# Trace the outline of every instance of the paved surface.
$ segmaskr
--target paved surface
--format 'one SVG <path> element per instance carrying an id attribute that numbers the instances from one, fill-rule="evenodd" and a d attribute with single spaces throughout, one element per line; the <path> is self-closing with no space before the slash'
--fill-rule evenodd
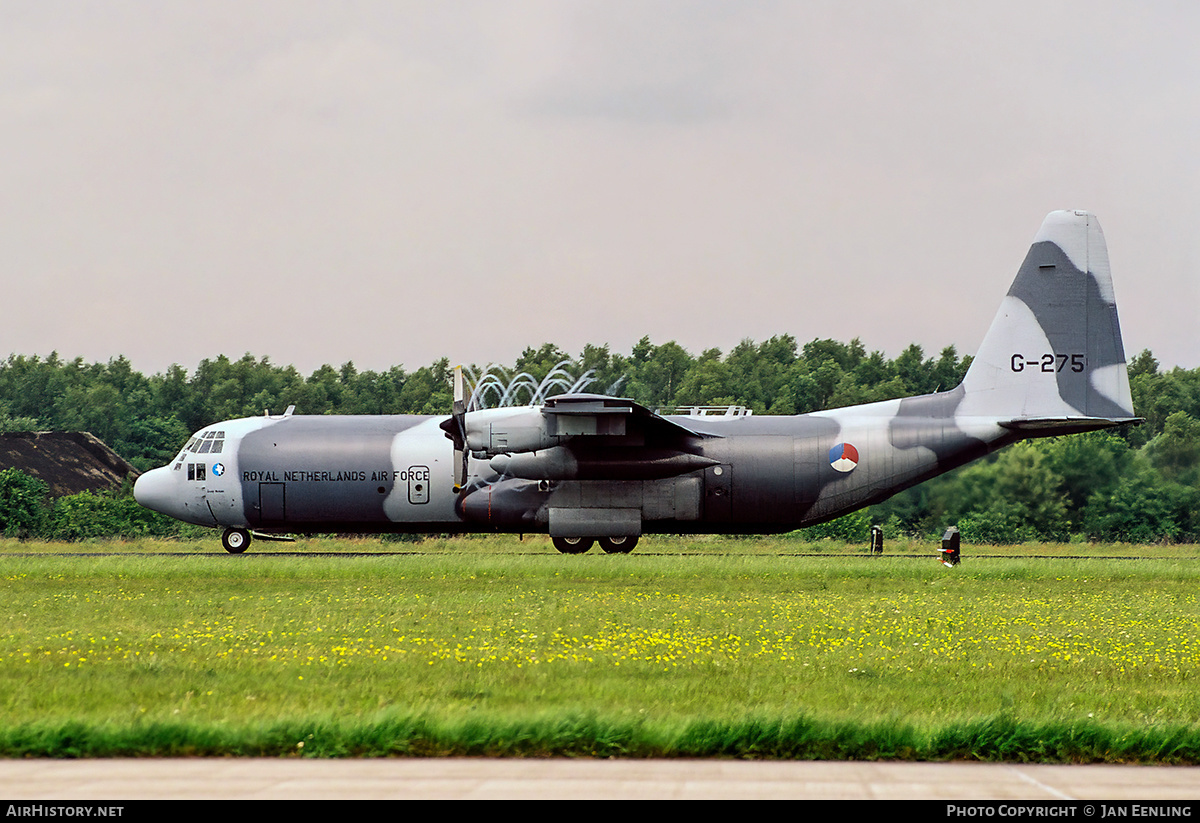
<path id="1" fill-rule="evenodd" d="M 1062 766 L 956 763 L 753 762 L 701 760 L 467 759 L 308 760 L 209 758 L 168 760 L 0 760 L 0 799 L 15 800 L 265 799 L 909 799 L 940 800 L 1192 800 L 1200 798 L 1200 767 Z"/>

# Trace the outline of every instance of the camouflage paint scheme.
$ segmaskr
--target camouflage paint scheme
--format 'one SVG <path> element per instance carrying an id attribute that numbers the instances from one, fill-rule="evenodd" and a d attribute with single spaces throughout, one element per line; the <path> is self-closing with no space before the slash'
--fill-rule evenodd
<path id="1" fill-rule="evenodd" d="M 1104 237 L 1095 218 L 1086 212 L 1062 211 L 1047 216 L 961 385 L 946 392 L 794 416 L 661 416 L 629 400 L 585 394 L 552 397 L 542 406 L 473 411 L 457 416 L 268 416 L 221 422 L 198 433 L 188 447 L 220 435 L 219 455 L 184 450 L 172 464 L 143 474 L 134 490 L 140 504 L 188 522 L 226 529 L 226 549 L 241 552 L 255 532 L 547 532 L 558 539 L 633 538 L 648 532 L 779 532 L 836 518 L 1025 438 L 1079 432 L 1135 422 Z M 457 474 L 456 444 L 469 452 L 465 477 Z M 199 479 L 187 480 L 191 463 Z"/>

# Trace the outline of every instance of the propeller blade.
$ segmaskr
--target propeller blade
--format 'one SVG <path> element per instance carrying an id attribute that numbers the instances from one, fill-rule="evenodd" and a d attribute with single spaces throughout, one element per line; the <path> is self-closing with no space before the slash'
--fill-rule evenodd
<path id="1" fill-rule="evenodd" d="M 466 410 L 465 399 L 465 384 L 462 365 L 455 367 L 454 373 L 453 392 L 453 414 L 461 419 L 461 415 L 465 415 Z"/>
<path id="2" fill-rule="evenodd" d="M 456 491 L 461 490 L 465 484 L 468 470 L 468 454 L 466 450 L 466 441 L 465 418 L 466 411 L 465 394 L 465 385 L 462 366 L 455 366 L 453 390 L 453 407 L 452 416 L 455 424 L 453 433 L 454 449 L 454 485 Z"/>

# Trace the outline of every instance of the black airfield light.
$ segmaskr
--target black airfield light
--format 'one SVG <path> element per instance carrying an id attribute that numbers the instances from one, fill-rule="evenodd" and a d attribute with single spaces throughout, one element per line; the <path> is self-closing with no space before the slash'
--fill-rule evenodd
<path id="1" fill-rule="evenodd" d="M 873 525 L 870 532 L 871 536 L 871 544 L 870 542 L 871 553 L 875 555 L 881 555 L 883 552 L 883 531 L 880 525 Z"/>
<path id="2" fill-rule="evenodd" d="M 942 539 L 941 548 L 939 551 L 939 558 L 943 565 L 950 567 L 957 566 L 960 562 L 960 535 L 957 527 L 951 526 L 945 532 Z"/>

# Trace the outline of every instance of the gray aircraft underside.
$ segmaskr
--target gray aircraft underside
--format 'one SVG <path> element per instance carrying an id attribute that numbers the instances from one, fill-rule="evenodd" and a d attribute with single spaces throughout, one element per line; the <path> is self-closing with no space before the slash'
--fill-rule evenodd
<path id="1" fill-rule="evenodd" d="M 196 433 L 173 463 L 140 476 L 134 490 L 140 504 L 187 522 L 226 529 L 224 543 L 229 551 L 244 551 L 251 533 L 370 532 L 548 532 L 562 551 L 584 551 L 596 538 L 607 551 L 627 551 L 643 532 L 779 532 L 833 519 L 1025 438 L 1087 431 L 1135 422 L 1104 237 L 1095 218 L 1086 212 L 1062 211 L 1047 216 L 961 385 L 951 391 L 795 416 L 661 416 L 627 399 L 587 394 L 561 395 L 536 406 L 467 411 L 458 401 L 453 414 L 441 416 L 267 416 L 222 422 Z"/>

